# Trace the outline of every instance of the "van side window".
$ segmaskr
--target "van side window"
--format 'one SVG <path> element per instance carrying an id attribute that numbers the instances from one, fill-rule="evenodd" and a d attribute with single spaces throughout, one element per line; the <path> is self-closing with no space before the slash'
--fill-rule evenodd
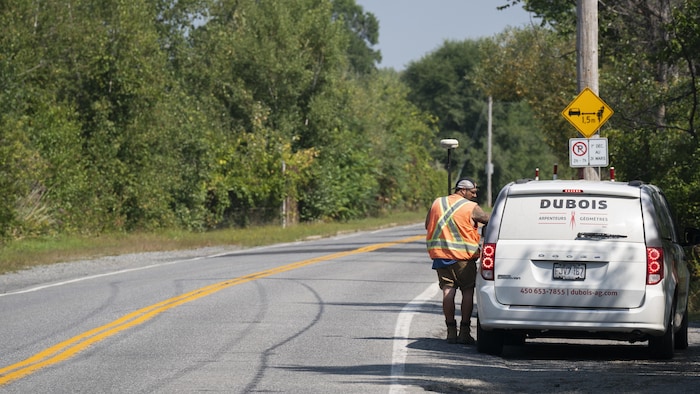
<path id="1" fill-rule="evenodd" d="M 665 196 L 663 193 L 660 193 L 659 196 L 663 211 L 668 224 L 671 235 L 670 239 L 675 243 L 679 243 L 679 234 L 677 230 L 676 223 L 674 219 L 675 217 Z"/>
<path id="2" fill-rule="evenodd" d="M 675 233 L 671 217 L 671 214 L 668 208 L 665 198 L 658 193 L 652 192 L 651 195 L 656 217 L 654 220 L 657 224 L 661 237 L 676 242 Z"/>

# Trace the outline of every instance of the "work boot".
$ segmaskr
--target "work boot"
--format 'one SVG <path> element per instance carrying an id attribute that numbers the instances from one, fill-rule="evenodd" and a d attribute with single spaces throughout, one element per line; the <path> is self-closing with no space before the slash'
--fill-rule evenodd
<path id="1" fill-rule="evenodd" d="M 457 343 L 462 344 L 470 345 L 474 345 L 476 341 L 470 334 L 470 321 L 461 321 L 459 335 L 457 339 Z"/>
<path id="2" fill-rule="evenodd" d="M 448 322 L 446 320 L 447 330 L 447 342 L 451 344 L 457 343 L 457 330 L 456 321 Z"/>

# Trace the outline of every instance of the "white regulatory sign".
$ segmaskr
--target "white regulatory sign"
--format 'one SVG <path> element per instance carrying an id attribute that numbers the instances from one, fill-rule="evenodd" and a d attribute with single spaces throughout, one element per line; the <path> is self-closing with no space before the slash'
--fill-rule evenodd
<path id="1" fill-rule="evenodd" d="M 569 140 L 569 145 L 570 167 L 608 167 L 608 142 L 607 138 L 573 138 Z"/>

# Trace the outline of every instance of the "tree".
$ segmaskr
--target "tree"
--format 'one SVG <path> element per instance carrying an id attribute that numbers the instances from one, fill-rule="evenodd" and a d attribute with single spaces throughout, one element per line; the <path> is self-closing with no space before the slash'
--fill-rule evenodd
<path id="1" fill-rule="evenodd" d="M 347 52 L 349 61 L 353 69 L 358 73 L 362 75 L 368 74 L 376 70 L 376 66 L 382 59 L 381 52 L 371 48 L 378 43 L 379 37 L 379 23 L 374 14 L 367 12 L 365 13 L 362 7 L 356 4 L 355 0 L 333 0 L 333 15 L 334 19 L 342 21 L 348 34 L 348 43 Z"/>
<path id="2" fill-rule="evenodd" d="M 193 137 L 187 119 L 197 118 L 185 104 L 180 87 L 172 78 L 155 24 L 155 9 L 146 4 L 131 6 L 116 2 L 95 2 L 85 0 L 71 2 L 70 6 L 58 2 L 36 5 L 19 3 L 15 8 L 4 8 L 0 17 L 12 20 L 14 34 L 7 35 L 7 70 L 26 70 L 7 79 L 8 88 L 22 94 L 5 97 L 14 101 L 9 107 L 15 110 L 4 114 L 5 124 L 12 135 L 23 135 L 22 146 L 34 165 L 24 167 L 21 184 L 28 185 L 16 190 L 15 232 L 56 231 L 92 233 L 100 231 L 158 227 L 179 224 L 199 226 L 193 220 L 203 221 L 203 212 L 197 206 L 202 199 L 201 179 L 184 177 L 196 173 L 201 177 L 203 164 L 187 153 L 197 150 L 203 140 Z M 33 215 L 21 215 L 22 210 Z"/>
<path id="3" fill-rule="evenodd" d="M 80 127 L 76 119 L 73 106 L 55 93 L 55 75 L 60 74 L 60 68 L 47 53 L 51 47 L 51 35 L 56 33 L 53 24 L 65 17 L 65 10 L 54 4 L 37 5 L 27 2 L 20 2 L 0 7 L 0 21 L 9 25 L 4 34 L 0 36 L 0 87 L 0 103 L 3 109 L 0 115 L 0 169 L 3 173 L 0 191 L 0 236 L 25 237 L 56 230 L 62 227 L 72 228 L 73 223 L 67 223 L 75 212 L 84 186 L 78 139 Z"/>
<path id="4" fill-rule="evenodd" d="M 314 174 L 304 191 L 300 209 L 303 218 L 339 219 L 344 220 L 378 214 L 396 209 L 425 209 L 437 194 L 436 179 L 444 179 L 432 166 L 426 147 L 435 134 L 430 118 L 407 100 L 408 91 L 392 70 L 382 70 L 378 73 L 356 80 L 349 80 L 334 95 L 335 99 L 324 97 L 315 103 L 313 117 L 326 125 L 327 132 L 319 147 L 319 155 Z"/>
<path id="5" fill-rule="evenodd" d="M 298 184 L 289 184 L 282 173 L 283 162 L 295 172 L 297 182 L 303 182 L 303 171 L 314 161 L 316 145 L 321 145 L 327 130 L 322 122 L 312 116 L 314 102 L 332 90 L 346 68 L 345 47 L 346 38 L 342 25 L 331 18 L 331 2 L 319 0 L 302 0 L 283 2 L 252 1 L 220 2 L 211 5 L 208 22 L 191 33 L 192 50 L 182 68 L 182 79 L 189 83 L 194 94 L 207 104 L 209 116 L 217 121 L 221 135 L 214 180 L 208 187 L 213 209 L 238 224 L 244 224 L 251 212 L 265 212 L 261 217 L 268 219 L 277 213 L 283 199 L 290 195 L 297 196 Z"/>
<path id="6" fill-rule="evenodd" d="M 444 138 L 456 138 L 460 140 L 460 147 L 454 151 L 454 166 L 458 173 L 462 170 L 457 163 L 464 163 L 468 168 L 464 175 L 475 175 L 473 167 L 469 167 L 467 157 L 475 150 L 481 149 L 476 133 L 483 130 L 476 128 L 482 116 L 484 97 L 469 77 L 474 68 L 479 62 L 481 54 L 478 43 L 473 41 L 445 41 L 442 46 L 418 61 L 411 62 L 401 76 L 402 80 L 410 87 L 409 100 L 422 110 L 436 117 L 437 121 L 438 135 L 431 145 L 434 158 L 444 156 L 437 142 Z"/>
<path id="7" fill-rule="evenodd" d="M 640 179 L 658 184 L 665 189 L 674 206 L 678 207 L 678 216 L 683 225 L 700 223 L 700 205 L 694 202 L 700 194 L 700 185 L 696 176 L 699 170 L 696 158 L 699 148 L 695 120 L 697 110 L 696 53 L 693 49 L 699 33 L 696 2 L 677 0 L 668 1 L 652 0 L 639 1 L 617 0 L 599 4 L 601 81 L 600 88 L 608 104 L 616 111 L 602 134 L 608 136 L 611 162 L 622 179 Z M 567 16 L 575 11 L 575 3 L 566 1 L 552 2 L 525 0 L 526 8 L 546 17 L 559 33 L 571 35 L 573 21 Z"/>
<path id="8" fill-rule="evenodd" d="M 429 118 L 406 100 L 406 91 L 396 77 L 378 73 L 374 67 L 380 53 L 369 48 L 378 40 L 376 19 L 351 1 L 311 0 L 185 0 L 174 2 L 159 0 L 133 5 L 120 1 L 75 0 L 68 2 L 17 2 L 0 6 L 0 20 L 9 26 L 0 38 L 0 175 L 0 239 L 43 234 L 146 230 L 175 227 L 196 230 L 279 220 L 283 201 L 305 220 L 348 219 L 404 208 L 417 209 L 432 198 L 430 182 L 418 192 L 410 186 L 435 176 L 423 144 L 434 135 Z"/>
<path id="9" fill-rule="evenodd" d="M 538 123 L 538 133 L 542 135 L 544 143 L 550 147 L 560 163 L 568 162 L 568 138 L 578 137 L 576 130 L 567 123 L 560 113 L 576 95 L 576 80 L 574 43 L 568 38 L 557 35 L 545 28 L 526 28 L 524 29 L 509 29 L 494 37 L 484 40 L 482 48 L 484 55 L 475 72 L 474 81 L 487 95 L 491 95 L 496 101 L 513 102 L 526 101 L 533 112 L 534 116 Z"/>
<path id="10" fill-rule="evenodd" d="M 409 65 L 402 78 L 411 89 L 409 99 L 422 109 L 437 118 L 438 138 L 457 138 L 461 144 L 454 152 L 454 161 L 458 175 L 477 177 L 484 183 L 486 179 L 485 167 L 487 160 L 487 129 L 488 123 L 487 102 L 489 94 L 495 101 L 493 118 L 494 172 L 492 180 L 497 189 L 516 179 L 534 176 L 535 168 L 557 162 L 546 144 L 541 143 L 547 137 L 538 130 L 539 120 L 531 118 L 533 113 L 524 101 L 523 89 L 534 89 L 510 70 L 518 67 L 508 59 L 507 51 L 502 41 L 483 39 L 478 41 L 448 42 L 422 59 Z M 432 156 L 440 162 L 445 158 L 445 153 L 435 140 L 430 143 Z M 504 40 L 510 35 L 504 34 L 500 37 Z"/>

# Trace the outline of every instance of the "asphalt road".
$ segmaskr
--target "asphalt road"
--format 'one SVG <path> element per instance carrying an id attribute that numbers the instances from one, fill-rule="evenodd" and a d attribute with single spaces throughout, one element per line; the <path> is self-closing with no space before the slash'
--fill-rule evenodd
<path id="1" fill-rule="evenodd" d="M 690 330 L 690 347 L 669 361 L 649 361 L 645 345 L 610 342 L 538 341 L 519 347 L 507 346 L 501 358 L 479 354 L 474 347 L 446 344 L 438 287 L 424 248 L 422 225 L 417 225 L 366 233 L 196 257 L 156 259 L 146 254 L 140 261 L 74 274 L 69 269 L 39 283 L 5 280 L 5 293 L 0 295 L 0 393 L 104 393 L 281 392 L 285 393 L 512 392 L 695 392 L 700 381 L 700 330 L 694 324 Z"/>

